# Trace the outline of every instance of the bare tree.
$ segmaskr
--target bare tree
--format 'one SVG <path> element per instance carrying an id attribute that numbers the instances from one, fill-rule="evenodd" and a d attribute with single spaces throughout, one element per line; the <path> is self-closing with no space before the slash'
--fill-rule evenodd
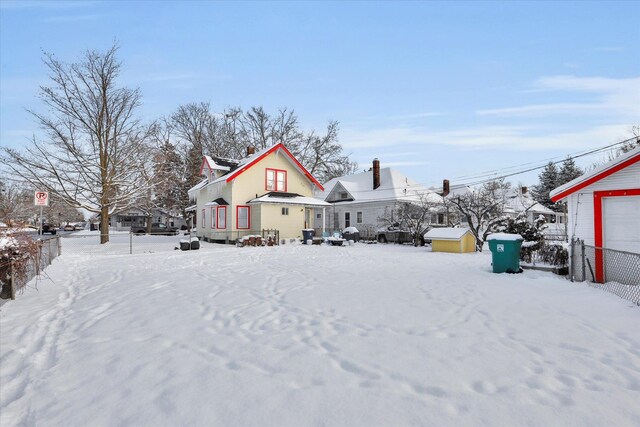
<path id="1" fill-rule="evenodd" d="M 410 200 L 398 202 L 391 208 L 385 208 L 383 215 L 377 219 L 379 222 L 389 229 L 398 229 L 409 232 L 413 241 L 415 246 L 424 245 L 424 234 L 429 227 L 431 215 L 436 212 L 441 212 L 443 209 L 443 204 L 442 197 L 435 193 L 425 192 L 421 192 L 414 195 Z"/>
<path id="2" fill-rule="evenodd" d="M 481 252 L 484 243 L 487 237 L 490 233 L 495 232 L 504 220 L 505 196 L 506 192 L 509 188 L 510 184 L 501 180 L 497 180 L 488 182 L 477 188 L 473 189 L 469 192 L 463 195 L 448 198 L 444 201 L 455 209 L 466 221 L 470 230 L 476 238 L 476 249 Z"/>
<path id="3" fill-rule="evenodd" d="M 108 242 L 109 214 L 126 207 L 141 194 L 146 192 L 147 185 L 140 179 L 140 167 L 144 157 L 144 142 L 147 134 L 134 114 L 140 103 L 140 91 L 119 87 L 116 81 L 121 71 L 121 64 L 116 57 L 118 48 L 115 44 L 107 52 L 87 51 L 78 63 L 66 64 L 57 60 L 53 54 L 45 54 L 44 63 L 49 69 L 52 86 L 41 86 L 41 99 L 50 110 L 48 115 L 30 111 L 46 135 L 44 140 L 34 136 L 29 147 L 22 152 L 14 149 L 3 148 L 3 159 L 8 169 L 21 176 L 36 188 L 50 191 L 72 207 L 81 208 L 100 215 L 101 229 L 101 243 Z"/>

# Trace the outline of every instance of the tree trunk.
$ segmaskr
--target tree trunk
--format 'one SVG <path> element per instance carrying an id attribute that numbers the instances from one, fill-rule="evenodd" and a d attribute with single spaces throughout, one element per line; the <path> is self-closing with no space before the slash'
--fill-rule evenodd
<path id="1" fill-rule="evenodd" d="M 151 234 L 152 230 L 152 215 L 150 214 L 146 216 L 146 230 L 147 234 Z"/>
<path id="2" fill-rule="evenodd" d="M 100 243 L 103 244 L 109 242 L 109 211 L 108 207 L 103 205 L 101 209 L 100 218 Z"/>

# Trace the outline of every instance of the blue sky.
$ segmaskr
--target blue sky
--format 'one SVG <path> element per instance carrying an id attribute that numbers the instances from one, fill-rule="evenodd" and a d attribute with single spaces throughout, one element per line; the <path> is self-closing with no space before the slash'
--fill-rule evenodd
<path id="1" fill-rule="evenodd" d="M 44 110 L 37 97 L 38 85 L 48 83 L 41 51 L 54 52 L 61 60 L 75 61 L 85 49 L 106 49 L 117 39 L 124 68 L 121 84 L 141 88 L 143 96 L 142 118 L 149 121 L 172 112 L 183 102 L 210 101 L 216 112 L 227 107 L 261 105 L 273 112 L 282 107 L 294 108 L 304 128 L 322 131 L 329 119 L 341 122 L 340 141 L 364 170 L 374 157 L 429 186 L 449 177 L 453 183 L 465 182 L 463 176 L 557 157 L 609 144 L 630 136 L 630 127 L 640 121 L 640 2 L 404 2 L 275 2 L 83 2 L 0 1 L 0 142 L 6 146 L 21 146 L 37 130 L 26 109 Z M 513 182 L 536 183 L 537 172 L 512 178 Z M 578 163 L 584 166 L 601 159 L 589 156 Z"/>

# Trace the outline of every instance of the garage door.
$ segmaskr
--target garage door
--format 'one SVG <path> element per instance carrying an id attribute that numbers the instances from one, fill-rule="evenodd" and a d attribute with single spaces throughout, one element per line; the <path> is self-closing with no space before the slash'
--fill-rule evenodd
<path id="1" fill-rule="evenodd" d="M 623 197 L 607 197 L 603 199 L 603 247 L 613 249 L 637 253 L 640 253 L 640 196 L 627 196 Z"/>

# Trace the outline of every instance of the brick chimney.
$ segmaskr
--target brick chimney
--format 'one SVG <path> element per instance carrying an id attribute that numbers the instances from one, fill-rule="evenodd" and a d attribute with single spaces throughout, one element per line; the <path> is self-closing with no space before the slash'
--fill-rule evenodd
<path id="1" fill-rule="evenodd" d="M 374 190 L 378 188 L 381 184 L 380 179 L 380 162 L 376 157 L 373 161 L 372 167 L 373 173 L 373 188 Z"/>
<path id="2" fill-rule="evenodd" d="M 449 180 L 445 179 L 443 180 L 442 193 L 442 197 L 446 197 L 450 192 L 450 184 Z"/>
<path id="3" fill-rule="evenodd" d="M 247 158 L 248 157 L 252 155 L 255 154 L 255 147 L 253 146 L 248 146 L 246 149 Z"/>

